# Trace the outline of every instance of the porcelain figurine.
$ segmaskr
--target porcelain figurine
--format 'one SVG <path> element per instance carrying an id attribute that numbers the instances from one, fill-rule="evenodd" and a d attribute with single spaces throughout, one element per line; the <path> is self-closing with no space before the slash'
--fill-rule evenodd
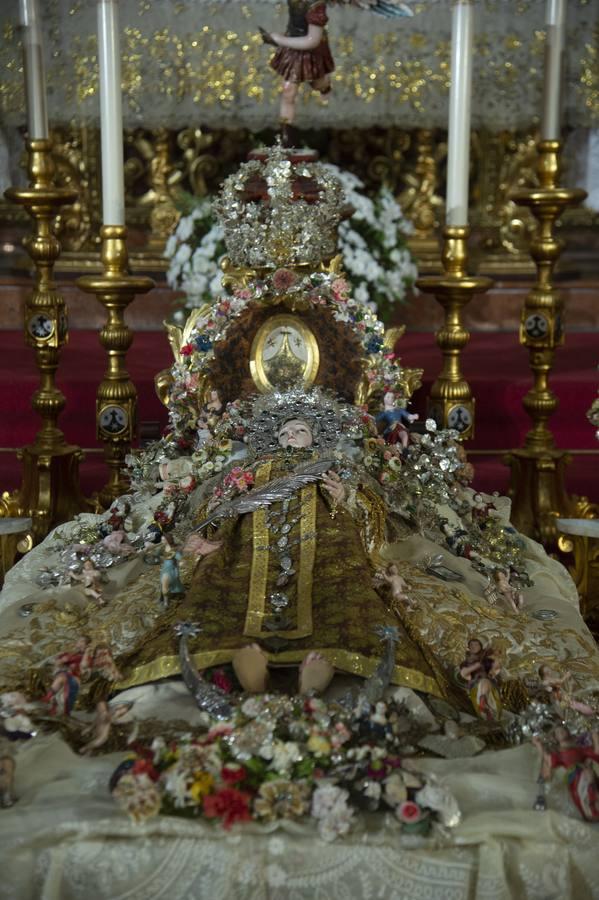
<path id="1" fill-rule="evenodd" d="M 106 602 L 103 596 L 101 576 L 101 572 L 97 569 L 91 559 L 87 559 L 83 563 L 82 569 L 80 573 L 71 572 L 71 580 L 82 584 L 85 596 L 95 600 L 99 606 L 104 606 Z"/>
<path id="2" fill-rule="evenodd" d="M 467 652 L 464 660 L 460 663 L 459 674 L 465 682 L 473 706 L 478 716 L 489 721 L 496 721 L 500 719 L 503 709 L 498 684 L 498 677 L 501 670 L 499 654 L 490 647 L 484 647 L 481 641 L 477 638 L 471 638 L 468 642 Z"/>
<path id="3" fill-rule="evenodd" d="M 510 585 L 508 574 L 503 570 L 498 568 L 493 571 L 493 578 L 499 597 L 503 599 L 511 610 L 520 614 L 524 604 L 524 598 L 522 592 Z"/>
<path id="4" fill-rule="evenodd" d="M 171 600 L 182 597 L 186 592 L 180 578 L 179 562 L 182 558 L 182 554 L 175 547 L 172 541 L 167 535 L 162 536 L 162 561 L 160 571 L 160 603 L 167 608 Z"/>
<path id="5" fill-rule="evenodd" d="M 396 404 L 395 395 L 392 391 L 387 391 L 383 398 L 383 411 L 376 416 L 377 427 L 381 430 L 385 441 L 390 444 L 400 443 L 403 449 L 407 447 L 409 439 L 409 432 L 407 427 L 419 419 L 418 414 L 411 414 L 403 407 Z"/>
<path id="6" fill-rule="evenodd" d="M 554 729 L 553 736 L 557 745 L 555 750 L 548 751 L 540 737 L 533 738 L 533 742 L 540 752 L 542 761 L 540 777 L 545 781 L 550 781 L 554 770 L 565 768 L 569 793 L 572 801 L 584 820 L 591 822 L 599 822 L 599 779 L 597 773 L 597 764 L 599 764 L 599 733 L 592 732 L 592 746 L 579 746 L 568 730 L 561 726 Z"/>
<path id="7" fill-rule="evenodd" d="M 572 679 L 571 673 L 567 672 L 561 677 L 547 665 L 542 665 L 539 669 L 539 675 L 544 690 L 548 692 L 554 705 L 560 713 L 564 713 L 565 709 L 569 708 L 585 716 L 590 716 L 595 714 L 595 710 L 589 705 L 573 697 L 569 692 L 567 688 L 568 684 Z"/>

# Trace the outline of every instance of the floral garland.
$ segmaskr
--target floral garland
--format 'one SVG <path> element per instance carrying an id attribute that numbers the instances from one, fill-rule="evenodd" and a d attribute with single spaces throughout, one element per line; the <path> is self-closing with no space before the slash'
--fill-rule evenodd
<path id="1" fill-rule="evenodd" d="M 370 304 L 384 320 L 390 319 L 395 304 L 402 302 L 419 274 L 405 239 L 413 230 L 412 224 L 404 215 L 400 206 L 389 189 L 384 186 L 371 198 L 364 193 L 364 184 L 356 175 L 331 164 L 323 164 L 322 168 L 340 181 L 347 202 L 355 211 L 352 217 L 339 225 L 338 246 L 354 298 L 360 302 Z M 180 219 L 176 229 L 167 242 L 164 255 L 170 261 L 166 280 L 171 287 L 185 292 L 185 309 L 193 309 L 214 301 L 222 289 L 220 262 L 226 251 L 223 227 L 217 222 L 211 199 L 187 197 L 186 204 L 189 209 Z"/>
<path id="2" fill-rule="evenodd" d="M 230 324 L 251 304 L 265 304 L 280 295 L 316 306 L 324 306 L 331 310 L 336 321 L 346 324 L 358 339 L 368 360 L 366 376 L 371 385 L 382 391 L 391 390 L 402 396 L 402 370 L 393 351 L 385 347 L 384 338 L 385 327 L 368 304 L 351 296 L 349 282 L 337 273 L 316 272 L 302 276 L 287 268 L 280 268 L 261 279 L 255 279 L 250 286 L 235 290 L 231 297 L 221 297 L 197 319 L 186 343 L 180 350 L 181 361 L 173 367 L 173 382 L 169 397 L 169 411 L 171 428 L 183 445 L 193 442 L 199 416 L 197 392 L 201 377 L 208 370 L 217 343 L 225 338 Z"/>
<path id="3" fill-rule="evenodd" d="M 349 711 L 319 699 L 264 694 L 245 699 L 231 722 L 214 725 L 206 735 L 195 737 L 189 734 L 169 744 L 159 737 L 149 746 L 138 746 L 134 755 L 119 765 L 111 780 L 111 791 L 118 804 L 138 823 L 161 813 L 218 820 L 225 829 L 252 820 L 264 823 L 310 817 L 316 823 L 321 838 L 328 842 L 348 833 L 356 824 L 358 809 L 391 811 L 403 833 L 426 835 L 435 821 L 449 828 L 458 824 L 461 816 L 455 800 L 445 787 L 406 765 L 399 754 L 400 745 L 415 728 L 398 698 Z"/>

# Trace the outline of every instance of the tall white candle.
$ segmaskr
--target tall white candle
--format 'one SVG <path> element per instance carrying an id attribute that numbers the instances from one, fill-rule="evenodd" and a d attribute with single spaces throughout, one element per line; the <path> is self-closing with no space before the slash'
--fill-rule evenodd
<path id="1" fill-rule="evenodd" d="M 118 0 L 98 0 L 98 45 L 100 96 L 103 224 L 108 225 L 125 225 L 123 137 L 121 89 L 121 65 L 119 31 Z"/>
<path id="2" fill-rule="evenodd" d="M 543 104 L 543 111 L 541 125 L 541 139 L 546 140 L 560 140 L 560 123 L 563 55 L 566 13 L 566 0 L 547 0 L 546 11 L 546 35 Z"/>
<path id="3" fill-rule="evenodd" d="M 47 139 L 49 135 L 47 111 L 43 53 L 43 45 L 39 18 L 36 0 L 19 0 L 19 20 L 22 27 L 22 40 L 27 109 L 28 133 L 30 139 Z"/>
<path id="4" fill-rule="evenodd" d="M 470 144 L 472 65 L 473 23 L 473 9 L 470 0 L 457 0 L 453 8 L 452 21 L 451 84 L 450 88 L 449 109 L 447 175 L 446 224 L 452 226 L 464 226 L 468 224 L 468 200 Z"/>

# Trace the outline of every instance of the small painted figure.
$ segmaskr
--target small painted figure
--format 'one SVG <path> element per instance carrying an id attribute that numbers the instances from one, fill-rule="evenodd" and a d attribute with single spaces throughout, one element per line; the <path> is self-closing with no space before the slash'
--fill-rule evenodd
<path id="1" fill-rule="evenodd" d="M 79 753 L 82 755 L 89 755 L 92 751 L 101 747 L 106 743 L 110 735 L 112 725 L 123 718 L 130 710 L 133 704 L 131 703 L 120 704 L 111 708 L 106 701 L 99 701 L 96 706 L 96 713 L 94 721 L 84 730 L 88 732 L 93 731 L 93 737 L 89 742 L 80 748 Z"/>
<path id="2" fill-rule="evenodd" d="M 539 669 L 539 674 L 543 687 L 550 695 L 552 702 L 560 713 L 563 714 L 565 709 L 569 708 L 585 716 L 591 716 L 595 714 L 595 710 L 588 704 L 582 701 L 578 700 L 569 693 L 567 686 L 572 679 L 571 673 L 567 672 L 561 677 L 547 665 L 542 665 Z"/>
<path id="3" fill-rule="evenodd" d="M 177 550 L 169 537 L 164 535 L 161 542 L 163 550 L 160 572 L 160 603 L 166 608 L 171 600 L 184 596 L 185 590 L 180 578 L 179 564 L 182 554 Z"/>
<path id="4" fill-rule="evenodd" d="M 521 612 L 524 604 L 524 598 L 522 593 L 510 584 L 508 574 L 502 569 L 498 568 L 493 571 L 493 579 L 499 595 L 515 613 Z"/>
<path id="5" fill-rule="evenodd" d="M 102 591 L 101 572 L 95 568 L 93 561 L 87 558 L 84 562 L 80 573 L 71 572 L 71 580 L 82 584 L 85 596 L 95 600 L 100 607 L 106 604 Z"/>
<path id="6" fill-rule="evenodd" d="M 125 530 L 118 529 L 111 532 L 104 537 L 102 541 L 103 545 L 108 549 L 110 553 L 116 556 L 128 556 L 136 553 L 135 548 L 129 542 Z"/>
<path id="7" fill-rule="evenodd" d="M 43 698 L 44 702 L 48 703 L 50 715 L 69 715 L 74 707 L 79 691 L 82 677 L 90 671 L 92 663 L 92 651 L 90 639 L 86 636 L 82 636 L 77 642 L 73 651 L 67 651 L 58 655 L 55 660 L 55 672 L 50 689 Z"/>
<path id="8" fill-rule="evenodd" d="M 0 753 L 0 808 L 8 808 L 14 805 L 16 798 L 14 794 L 14 777 L 16 765 L 14 758 L 6 753 Z"/>
<path id="9" fill-rule="evenodd" d="M 409 439 L 409 432 L 406 426 L 411 424 L 419 418 L 418 414 L 411 414 L 403 407 L 396 405 L 395 400 L 395 395 L 392 391 L 388 391 L 384 394 L 383 401 L 383 411 L 376 416 L 376 423 L 386 442 L 390 444 L 395 444 L 400 443 L 404 449 L 407 447 Z"/>
<path id="10" fill-rule="evenodd" d="M 80 691 L 81 682 L 96 674 L 108 681 L 113 682 L 120 680 L 122 676 L 116 666 L 109 646 L 105 642 L 93 646 L 89 637 L 83 636 L 78 639 L 73 651 L 67 651 L 60 654 L 55 658 L 53 679 L 49 690 L 42 700 L 48 704 L 50 715 L 70 715 Z"/>
<path id="11" fill-rule="evenodd" d="M 478 638 L 473 638 L 468 641 L 468 646 L 465 659 L 461 662 L 458 670 L 461 677 L 465 682 L 473 706 L 478 716 L 489 721 L 498 721 L 501 717 L 503 709 L 498 684 L 498 678 L 501 667 L 498 653 L 490 647 L 483 647 L 482 643 Z"/>
<path id="12" fill-rule="evenodd" d="M 407 605 L 410 609 L 413 605 L 412 601 L 406 592 L 408 587 L 405 581 L 399 574 L 398 568 L 395 563 L 391 563 L 384 569 L 378 570 L 375 576 L 375 583 L 385 582 L 389 585 L 393 599 L 398 602 Z"/>
<path id="13" fill-rule="evenodd" d="M 259 29 L 264 42 L 277 47 L 276 53 L 271 60 L 270 65 L 283 80 L 283 85 L 280 106 L 280 116 L 284 143 L 290 145 L 289 130 L 295 119 L 297 98 L 300 84 L 307 83 L 316 91 L 325 95 L 331 91 L 330 75 L 336 69 L 329 46 L 325 27 L 328 21 L 325 0 L 288 0 L 289 18 L 285 34 Z"/>
<path id="14" fill-rule="evenodd" d="M 599 779 L 597 773 L 597 764 L 599 764 L 599 733 L 592 732 L 592 746 L 578 746 L 567 729 L 559 725 L 553 732 L 557 745 L 556 751 L 548 751 L 539 737 L 533 738 L 533 742 L 540 752 L 542 761 L 540 778 L 549 781 L 555 769 L 562 768 L 566 770 L 568 789 L 571 798 L 583 819 L 592 822 L 599 822 Z"/>

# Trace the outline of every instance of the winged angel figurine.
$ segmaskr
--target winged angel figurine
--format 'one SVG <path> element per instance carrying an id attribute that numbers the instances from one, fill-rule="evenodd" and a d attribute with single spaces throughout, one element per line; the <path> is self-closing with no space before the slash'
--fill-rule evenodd
<path id="1" fill-rule="evenodd" d="M 290 143 L 289 130 L 295 119 L 296 103 L 301 83 L 308 83 L 312 89 L 322 94 L 328 94 L 331 90 L 331 73 L 336 69 L 327 38 L 326 26 L 328 19 L 325 0 L 288 0 L 289 18 L 285 34 L 260 30 L 264 42 L 278 48 L 270 63 L 275 72 L 283 78 L 283 84 L 280 108 L 281 129 L 285 143 Z M 409 5 L 398 0 L 329 0 L 330 5 L 350 5 L 376 13 L 387 18 L 413 16 L 413 11 Z"/>

